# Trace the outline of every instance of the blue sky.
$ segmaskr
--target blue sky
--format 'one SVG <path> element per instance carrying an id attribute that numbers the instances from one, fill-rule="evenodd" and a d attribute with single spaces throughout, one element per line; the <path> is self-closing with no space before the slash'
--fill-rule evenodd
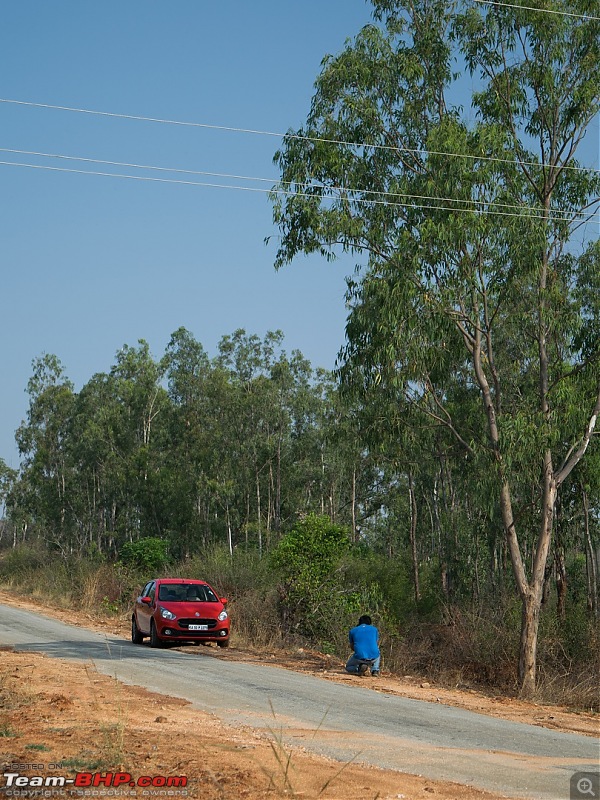
<path id="1" fill-rule="evenodd" d="M 343 340 L 345 276 L 354 265 L 303 259 L 277 274 L 273 268 L 275 245 L 265 246 L 264 238 L 275 233 L 266 194 L 95 177 L 2 165 L 1 169 L 0 212 L 2 239 L 0 454 L 13 468 L 19 464 L 13 434 L 27 412 L 26 386 L 33 359 L 45 352 L 58 355 L 78 390 L 95 372 L 108 371 L 120 346 L 146 339 L 156 357 L 161 356 L 172 332 L 183 324 L 213 356 L 220 337 L 240 327 L 259 335 L 277 328 L 284 330 L 286 350 L 301 349 L 314 365 L 331 368 Z M 1 98 L 228 126 L 283 132 L 304 122 L 323 55 L 335 52 L 370 19 L 370 6 L 363 0 L 259 0 L 253 3 L 180 0 L 176 3 L 63 0 L 59 4 L 23 0 L 3 4 L 0 32 Z M 278 138 L 138 122 L 0 103 L 0 147 L 177 168 L 277 178 L 272 161 Z M 0 160 L 99 170 L 97 166 L 0 153 Z"/>
<path id="2" fill-rule="evenodd" d="M 185 325 L 213 356 L 220 337 L 241 327 L 262 337 L 268 330 L 283 329 L 286 350 L 300 349 L 315 366 L 332 367 L 345 335 L 344 277 L 353 270 L 353 261 L 328 263 L 318 258 L 301 258 L 277 274 L 273 268 L 276 243 L 265 247 L 264 238 L 276 234 L 266 194 L 116 179 L 0 165 L 0 226 L 2 246 L 2 282 L 0 324 L 0 455 L 11 467 L 19 466 L 13 435 L 27 411 L 26 386 L 34 357 L 55 352 L 78 390 L 94 373 L 109 370 L 119 347 L 146 338 L 155 357 L 161 357 L 173 331 Z M 257 0 L 253 2 L 179 0 L 175 3 L 134 0 L 63 0 L 59 3 L 17 0 L 3 4 L 0 31 L 0 98 L 274 132 L 299 127 L 305 119 L 323 55 L 339 52 L 345 41 L 370 20 L 371 5 L 363 0 Z M 0 148 L 277 179 L 272 157 L 280 141 L 273 137 L 119 119 L 0 103 Z M 102 171 L 102 167 L 3 152 L 0 160 Z M 588 164 L 598 166 L 598 127 L 596 123 Z"/>

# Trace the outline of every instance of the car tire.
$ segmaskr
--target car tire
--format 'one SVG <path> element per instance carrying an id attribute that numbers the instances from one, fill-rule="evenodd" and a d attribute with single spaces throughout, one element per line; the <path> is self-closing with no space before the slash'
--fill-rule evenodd
<path id="1" fill-rule="evenodd" d="M 137 644 L 141 644 L 144 638 L 137 625 L 135 615 L 132 618 L 131 633 L 131 637 L 132 643 Z"/>
<path id="2" fill-rule="evenodd" d="M 158 636 L 156 631 L 156 627 L 153 620 L 151 622 L 150 637 L 150 646 L 154 648 L 158 648 L 163 647 L 163 642 Z"/>
<path id="3" fill-rule="evenodd" d="M 227 640 L 223 641 L 217 641 L 217 646 L 221 648 L 228 648 L 229 646 L 229 641 Z"/>

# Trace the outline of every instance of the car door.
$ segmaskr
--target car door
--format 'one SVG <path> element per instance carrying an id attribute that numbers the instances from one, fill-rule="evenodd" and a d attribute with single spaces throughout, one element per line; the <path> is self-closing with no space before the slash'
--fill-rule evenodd
<path id="1" fill-rule="evenodd" d="M 150 635 L 150 625 L 152 616 L 155 606 L 156 582 L 151 580 L 144 588 L 141 595 L 136 599 L 136 616 L 138 628 L 144 635 Z M 150 598 L 152 602 L 142 602 L 142 598 Z"/>

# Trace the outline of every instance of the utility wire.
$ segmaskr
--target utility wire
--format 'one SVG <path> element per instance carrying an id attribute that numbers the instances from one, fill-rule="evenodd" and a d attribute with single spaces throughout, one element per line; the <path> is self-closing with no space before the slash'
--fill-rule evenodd
<path id="1" fill-rule="evenodd" d="M 327 186 L 322 184 L 282 181 L 270 178 L 258 177 L 216 172 L 184 169 L 106 160 L 52 153 L 5 148 L 0 148 L 0 152 L 66 160 L 103 165 L 190 175 L 213 177 L 252 182 L 262 182 L 274 185 L 299 187 L 303 189 L 320 189 L 332 192 L 371 195 L 382 198 L 403 198 L 454 203 L 472 204 L 474 203 L 488 207 L 495 207 L 543 212 L 543 207 L 529 206 L 492 201 L 435 196 L 419 195 L 401 192 L 372 190 L 333 185 Z M 565 216 L 558 218 L 583 217 L 590 216 L 586 211 L 580 211 L 556 208 L 550 208 L 552 215 L 560 214 Z M 105 174 L 109 175 L 114 173 L 96 173 L 92 172 L 89 174 Z M 289 191 L 290 196 L 298 193 L 295 191 Z"/>
<path id="2" fill-rule="evenodd" d="M 87 157 L 72 156 L 63 154 L 51 153 L 5 148 L 0 148 L 0 152 L 60 159 L 113 166 L 125 167 L 137 169 L 150 170 L 195 175 L 218 177 L 240 180 L 267 182 L 273 184 L 277 182 L 277 179 L 247 176 L 234 174 L 166 167 L 98 159 Z"/>
<path id="3" fill-rule="evenodd" d="M 187 127 L 274 137 L 282 139 L 291 139 L 352 147 L 359 147 L 410 154 L 460 158 L 509 164 L 518 164 L 531 167 L 544 167 L 538 162 L 522 161 L 481 155 L 461 154 L 443 151 L 436 151 L 419 148 L 412 148 L 363 142 L 357 142 L 287 133 L 287 134 L 270 131 L 187 121 L 110 112 L 17 100 L 4 98 L 0 98 L 0 103 L 17 105 L 36 108 L 65 111 L 82 114 Z M 596 172 L 600 173 L 600 169 L 566 165 L 560 168 L 584 172 Z"/>
<path id="4" fill-rule="evenodd" d="M 0 161 L 0 165 L 10 166 L 57 172 L 90 175 L 149 182 L 216 188 L 267 194 L 300 197 L 314 199 L 314 194 L 303 192 L 290 191 L 283 189 L 270 189 L 213 183 L 170 178 L 165 178 L 94 171 L 7 161 Z M 460 211 L 498 216 L 515 217 L 550 221 L 547 216 L 535 214 L 491 210 L 487 208 L 465 208 L 442 205 L 432 205 L 417 203 L 402 203 L 362 198 L 354 198 L 351 202 L 366 204 L 380 205 L 392 207 L 455 212 Z M 446 200 L 440 197 L 440 202 L 464 202 L 466 201 Z M 320 198 L 333 200 L 337 198 L 324 195 Z M 565 217 L 557 217 L 554 221 L 569 220 Z M 472 200 L 471 203 L 480 203 L 484 201 L 476 201 Z M 528 207 L 522 206 L 524 212 Z M 314 187 L 326 189 L 328 187 Z M 412 195 L 405 195 L 410 199 Z M 415 199 L 422 199 L 415 195 Z"/>
<path id="5" fill-rule="evenodd" d="M 474 1 L 495 6 L 511 8 L 521 10 L 527 10 L 536 12 L 560 15 L 587 20 L 592 21 L 600 21 L 600 17 L 552 9 L 538 8 L 534 7 L 502 2 L 498 2 L 497 0 L 476 0 Z"/>

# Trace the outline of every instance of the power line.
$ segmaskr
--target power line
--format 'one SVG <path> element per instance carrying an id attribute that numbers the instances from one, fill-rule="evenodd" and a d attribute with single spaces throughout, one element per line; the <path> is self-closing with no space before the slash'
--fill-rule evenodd
<path id="1" fill-rule="evenodd" d="M 215 188 L 243 191 L 254 193 L 273 194 L 314 199 L 314 194 L 278 189 L 269 189 L 186 180 L 104 172 L 7 161 L 0 161 L 0 165 L 10 166 L 65 173 L 89 175 L 148 182 Z M 488 208 L 465 208 L 442 205 L 432 205 L 417 203 L 402 203 L 371 199 L 355 198 L 351 202 L 366 204 L 380 205 L 392 207 L 455 212 L 460 211 L 498 216 L 515 217 L 551 221 L 545 216 L 537 214 L 521 213 L 516 213 L 505 211 L 495 211 Z M 462 202 L 483 203 L 483 201 L 460 201 L 449 199 L 439 198 L 440 202 Z M 417 195 L 406 195 L 406 199 L 423 199 Z M 556 217 L 553 221 L 570 221 L 565 217 Z M 322 200 L 337 199 L 333 197 L 322 196 Z M 521 206 L 523 211 L 527 210 L 527 206 Z M 314 187 L 326 189 L 328 187 Z M 575 216 L 576 211 L 570 216 Z"/>
<path id="2" fill-rule="evenodd" d="M 240 133 L 245 133 L 283 138 L 285 134 L 263 130 L 217 125 L 188 121 L 111 112 L 33 102 L 10 99 L 0 98 L 0 102 L 44 109 L 57 110 L 122 119 L 150 122 L 179 126 L 200 128 Z"/>
<path id="3" fill-rule="evenodd" d="M 497 0 L 475 0 L 475 2 L 485 3 L 490 5 L 517 9 L 520 10 L 526 10 L 544 13 L 560 15 L 587 20 L 592 21 L 600 21 L 600 17 L 583 14 L 578 14 L 571 12 L 562 11 L 554 9 L 547 9 L 502 2 L 498 2 Z"/>
<path id="4" fill-rule="evenodd" d="M 320 184 L 285 181 L 269 178 L 249 176 L 226 173 L 175 168 L 98 159 L 93 158 L 35 151 L 22 150 L 10 148 L 0 148 L 0 152 L 66 160 L 103 165 L 190 175 L 259 182 L 299 187 L 303 189 L 321 189 L 332 192 L 371 195 L 382 198 L 405 198 L 421 200 L 468 204 L 477 204 L 487 207 L 515 209 L 544 212 L 544 207 L 529 206 L 492 201 L 423 195 L 400 192 L 373 190 L 334 185 L 328 186 Z M 549 211 L 554 215 L 560 214 L 565 216 L 557 218 L 584 217 L 589 216 L 588 212 L 553 208 Z M 105 173 L 92 172 L 88 174 L 111 175 L 115 173 Z M 286 194 L 293 195 L 298 194 L 297 190 Z M 16 162 L 1 162 L 10 164 Z"/>
<path id="5" fill-rule="evenodd" d="M 11 104 L 36 108 L 64 111 L 88 115 L 147 122 L 220 131 L 258 135 L 287 139 L 365 148 L 417 155 L 463 158 L 468 160 L 521 165 L 531 167 L 544 167 L 538 162 L 534 162 L 480 155 L 464 154 L 442 151 L 436 151 L 419 148 L 411 148 L 391 145 L 375 144 L 293 134 L 287 134 L 270 131 L 187 121 L 110 112 L 3 98 L 0 98 L 0 103 Z M 584 172 L 600 172 L 600 169 L 566 165 L 560 168 Z"/>
<path id="6" fill-rule="evenodd" d="M 231 179 L 266 182 L 273 184 L 277 182 L 277 178 L 266 178 L 207 171 L 203 171 L 180 168 L 175 168 L 115 161 L 98 159 L 87 157 L 73 156 L 62 154 L 23 150 L 8 148 L 0 148 L 0 152 L 60 159 L 74 161 L 140 169 L 184 174 L 220 177 Z"/>

